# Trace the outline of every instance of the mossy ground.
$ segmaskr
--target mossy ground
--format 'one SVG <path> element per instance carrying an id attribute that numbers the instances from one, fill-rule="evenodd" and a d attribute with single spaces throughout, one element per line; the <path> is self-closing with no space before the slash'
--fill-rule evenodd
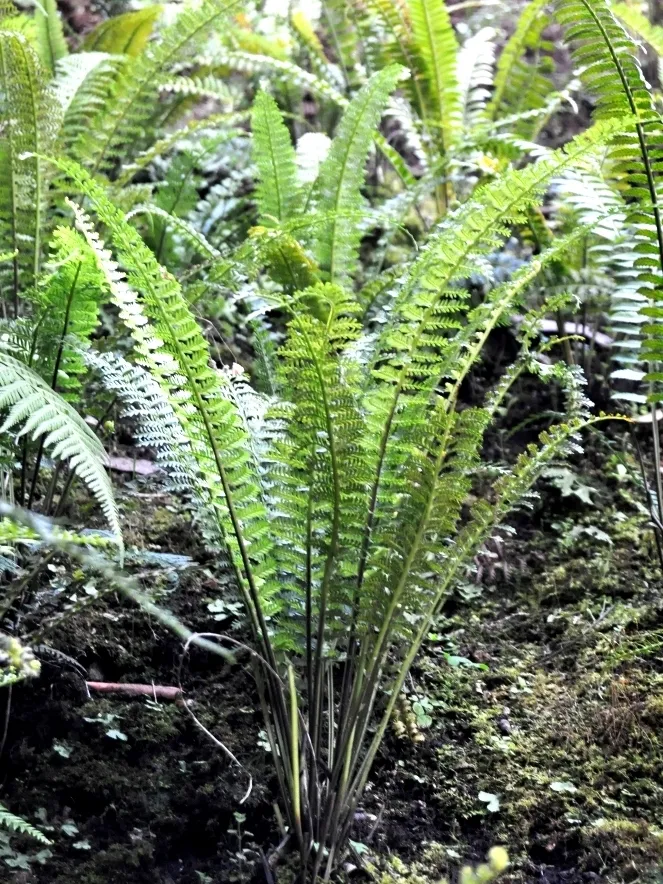
<path id="1" fill-rule="evenodd" d="M 542 488 L 542 498 L 532 513 L 517 516 L 515 535 L 508 534 L 479 561 L 480 580 L 469 582 L 447 605 L 410 680 L 401 713 L 410 719 L 403 739 L 396 723 L 378 760 L 354 837 L 366 849 L 381 884 L 426 884 L 451 875 L 464 862 L 482 861 L 490 845 L 505 844 L 513 862 L 506 879 L 515 882 L 655 881 L 663 862 L 663 604 L 660 575 L 629 463 L 601 444 L 585 465 L 581 486 L 554 476 Z M 2 871 L 0 881 L 75 884 L 189 884 L 251 881 L 259 850 L 279 840 L 271 801 L 275 794 L 252 678 L 241 660 L 233 666 L 195 651 L 181 667 L 182 684 L 197 716 L 245 765 L 241 771 L 203 734 L 186 710 L 177 705 L 117 697 L 87 697 L 82 676 L 64 660 L 46 661 L 40 681 L 15 690 L 2 764 L 2 803 L 46 829 L 53 842 L 50 856 L 35 860 L 40 847 L 12 837 L 14 868 Z M 189 626 L 209 630 L 242 629 L 232 609 L 210 613 L 209 601 L 228 597 L 221 570 L 198 547 L 190 515 L 152 484 L 126 483 L 121 498 L 131 546 L 195 556 L 198 566 L 183 570 L 137 562 L 131 568 Z M 104 597 L 48 637 L 48 643 L 108 680 L 177 684 L 181 661 L 180 644 L 135 608 L 112 595 Z M 54 607 L 85 593 L 90 581 L 57 563 L 44 579 Z M 250 797 L 241 805 L 250 774 L 254 779 Z"/>

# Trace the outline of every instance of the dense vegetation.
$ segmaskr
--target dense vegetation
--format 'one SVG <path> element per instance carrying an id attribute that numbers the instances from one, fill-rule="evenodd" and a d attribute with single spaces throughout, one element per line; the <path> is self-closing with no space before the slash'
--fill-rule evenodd
<path id="1" fill-rule="evenodd" d="M 0 656 L 5 709 L 0 748 L 8 795 L 0 794 L 0 861 L 17 881 L 320 881 L 361 879 L 414 884 L 456 875 L 455 860 L 488 861 L 461 869 L 460 881 L 534 880 L 536 824 L 525 834 L 519 820 L 552 790 L 570 835 L 571 868 L 545 880 L 652 880 L 663 863 L 660 724 L 659 615 L 663 538 L 660 414 L 663 343 L 663 120 L 658 83 L 663 31 L 639 4 L 584 0 L 444 4 L 443 0 L 323 0 L 322 4 L 237 4 L 223 0 L 106 9 L 47 1 L 31 6 L 0 0 Z M 56 691 L 67 674 L 84 688 L 87 716 L 71 698 L 57 715 L 102 727 L 101 755 L 129 740 L 118 720 L 138 704 L 160 716 L 151 746 L 191 779 L 191 764 L 168 750 L 176 715 L 192 723 L 187 745 L 207 739 L 237 782 L 218 817 L 235 821 L 210 857 L 159 871 L 141 852 L 147 837 L 137 816 L 130 829 L 137 852 L 108 866 L 108 851 L 81 836 L 65 869 L 57 845 L 80 830 L 48 790 L 73 750 L 64 732 L 25 753 L 22 729 L 40 720 L 40 691 Z M 570 727 L 565 768 L 588 780 L 580 798 L 570 773 L 525 775 L 536 754 L 557 759 L 553 683 L 529 684 L 520 663 L 548 653 L 550 635 L 509 633 L 514 601 L 546 624 L 564 621 L 576 654 L 562 700 L 576 705 L 580 728 L 597 712 L 594 703 L 637 682 L 639 714 L 615 724 L 616 772 L 583 773 L 582 738 Z M 389 769 L 415 769 L 438 732 L 455 719 L 477 736 L 477 755 L 443 737 L 435 756 L 454 773 L 441 787 L 448 819 L 484 820 L 472 831 L 439 824 L 395 853 L 377 835 L 389 806 Z M 228 745 L 181 682 L 190 660 L 204 694 L 235 674 L 226 702 L 255 712 L 254 726 Z M 153 647 L 112 680 L 98 672 L 100 634 L 109 660 L 126 652 L 126 616 L 154 635 Z M 510 707 L 519 693 L 531 694 L 529 750 L 513 730 Z M 139 501 L 157 496 L 185 527 L 150 541 L 158 511 Z M 652 797 L 595 806 L 607 777 Z M 478 709 L 489 682 L 503 738 L 490 737 Z M 521 815 L 501 810 L 500 789 L 481 788 L 492 765 Z M 156 684 L 152 653 L 167 659 L 172 685 Z M 34 780 L 46 791 L 45 807 L 20 792 Z M 482 815 L 466 812 L 466 791 L 476 784 Z M 436 791 L 437 773 L 425 766 L 417 781 Z M 546 611 L 549 586 L 554 596 L 570 607 Z M 123 816 L 121 789 L 108 805 Z M 632 600 L 613 613 L 625 586 Z M 245 831 L 251 811 L 262 832 Z M 382 794 L 379 813 L 366 810 Z"/>

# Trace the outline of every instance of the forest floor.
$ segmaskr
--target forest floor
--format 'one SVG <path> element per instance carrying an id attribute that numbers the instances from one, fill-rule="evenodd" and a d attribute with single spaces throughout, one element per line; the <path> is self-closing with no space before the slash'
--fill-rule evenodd
<path id="1" fill-rule="evenodd" d="M 583 460 L 547 478 L 533 510 L 514 518 L 515 533 L 506 532 L 478 562 L 478 572 L 446 606 L 409 681 L 401 709 L 406 733 L 396 721 L 376 764 L 354 837 L 372 863 L 391 868 L 389 882 L 434 882 L 467 861 L 481 860 L 491 845 L 505 844 L 513 861 L 507 882 L 655 881 L 663 862 L 663 598 L 661 580 L 633 473 L 637 468 L 617 440 L 595 435 Z M 258 854 L 280 840 L 272 802 L 276 794 L 254 684 L 244 660 L 230 664 L 195 649 L 182 661 L 181 642 L 135 607 L 55 558 L 44 572 L 38 591 L 40 615 L 100 594 L 93 603 L 45 636 L 42 643 L 67 657 L 46 651 L 41 678 L 14 689 L 0 771 L 0 802 L 39 826 L 53 841 L 47 850 L 17 836 L 0 840 L 1 881 L 48 884 L 195 884 L 253 881 Z M 193 629 L 243 634 L 243 620 L 214 557 L 203 551 L 188 510 L 152 478 L 119 478 L 118 493 L 125 524 L 130 568 L 157 600 Z M 201 729 L 184 706 L 172 702 L 87 694 L 84 679 L 182 686 L 193 714 L 238 758 L 241 770 Z"/>

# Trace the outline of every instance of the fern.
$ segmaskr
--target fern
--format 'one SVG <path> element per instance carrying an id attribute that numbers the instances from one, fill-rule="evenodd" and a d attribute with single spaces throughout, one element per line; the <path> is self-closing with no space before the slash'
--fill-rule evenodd
<path id="1" fill-rule="evenodd" d="M 663 27 L 651 23 L 648 18 L 639 11 L 637 7 L 624 2 L 619 2 L 611 5 L 611 11 L 626 27 L 631 33 L 654 49 L 659 58 L 663 55 Z"/>
<path id="2" fill-rule="evenodd" d="M 56 70 L 57 62 L 68 55 L 68 48 L 63 32 L 62 25 L 57 6 L 56 0 L 41 0 L 35 12 L 35 27 L 37 46 L 40 57 L 45 68 L 53 75 Z"/>
<path id="3" fill-rule="evenodd" d="M 531 0 L 524 8 L 518 20 L 516 28 L 501 54 L 496 69 L 493 95 L 488 107 L 488 113 L 492 119 L 522 111 L 529 111 L 544 104 L 551 89 L 549 80 L 538 71 L 536 65 L 523 60 L 527 50 L 540 52 L 541 34 L 549 20 L 545 12 L 548 0 Z"/>
<path id="4" fill-rule="evenodd" d="M 435 126 L 441 142 L 441 151 L 443 155 L 452 149 L 459 136 L 461 121 L 461 108 L 456 66 L 458 53 L 458 47 L 453 29 L 445 3 L 432 0 L 408 0 L 408 4 L 417 54 L 420 59 L 422 71 L 426 76 L 423 87 L 427 92 L 428 103 L 432 110 L 431 124 Z"/>
<path id="5" fill-rule="evenodd" d="M 373 76 L 355 97 L 347 109 L 329 153 L 320 166 L 315 189 L 316 212 L 331 214 L 331 220 L 316 234 L 314 250 L 318 264 L 328 275 L 330 280 L 340 282 L 352 271 L 360 235 L 356 225 L 348 224 L 347 217 L 362 210 L 359 189 L 363 176 L 363 169 L 373 137 L 373 131 L 389 94 L 406 72 L 399 66 L 392 66 Z"/>
<path id="6" fill-rule="evenodd" d="M 157 461 L 166 471 L 176 490 L 187 492 L 204 502 L 204 498 L 197 483 L 198 475 L 190 444 L 179 423 L 175 411 L 158 383 L 146 369 L 133 365 L 117 354 L 97 352 L 90 348 L 83 355 L 84 363 L 97 373 L 105 388 L 118 398 L 122 415 L 134 426 L 134 438 L 138 446 L 151 449 L 156 453 Z"/>
<path id="7" fill-rule="evenodd" d="M 155 24 L 163 8 L 158 4 L 154 4 L 141 9 L 110 18 L 104 21 L 86 36 L 83 47 L 86 53 L 95 51 L 113 54 L 122 54 L 132 57 L 139 57 L 143 52 L 152 33 Z"/>
<path id="8" fill-rule="evenodd" d="M 657 322 L 663 315 L 657 304 L 663 283 L 663 223 L 658 191 L 658 180 L 661 155 L 659 143 L 663 128 L 661 120 L 654 110 L 652 98 L 643 78 L 632 41 L 603 0 L 563 0 L 558 5 L 558 15 L 574 44 L 574 55 L 585 67 L 584 80 L 597 99 L 596 118 L 632 114 L 633 124 L 624 127 L 611 154 L 612 164 L 611 173 L 635 205 L 625 220 L 635 231 L 633 251 L 638 255 L 634 262 L 640 284 L 639 293 L 649 302 L 640 312 L 652 320 L 641 327 L 642 339 L 641 358 L 650 364 L 646 379 L 650 384 L 650 401 L 658 401 L 663 395 L 658 388 L 663 377 L 658 365 L 662 349 L 663 327 Z"/>
<path id="9" fill-rule="evenodd" d="M 163 31 L 159 41 L 151 45 L 130 65 L 125 65 L 119 76 L 111 85 L 111 90 L 98 114 L 90 121 L 87 133 L 78 140 L 74 152 L 92 171 L 106 171 L 113 165 L 129 144 L 142 136 L 143 128 L 152 116 L 155 96 L 168 68 L 205 38 L 213 24 L 224 18 L 232 7 L 234 0 L 205 0 L 199 7 L 185 7 L 175 22 Z"/>
<path id="10" fill-rule="evenodd" d="M 0 804 L 0 826 L 11 831 L 26 835 L 46 846 L 50 845 L 51 841 L 41 832 L 24 819 L 11 813 L 4 805 Z"/>
<path id="11" fill-rule="evenodd" d="M 59 126 L 59 106 L 35 52 L 23 35 L 0 30 L 0 117 L 5 123 L 0 134 L 0 244 L 14 253 L 12 277 L 8 284 L 17 313 L 19 288 L 34 282 L 40 270 L 42 255 L 42 235 L 45 222 L 47 167 L 42 156 L 52 150 Z"/>
<path id="12" fill-rule="evenodd" d="M 20 425 L 19 436 L 30 436 L 34 439 L 43 438 L 44 447 L 49 450 L 53 459 L 66 461 L 70 468 L 87 486 L 95 496 L 120 546 L 121 532 L 118 513 L 110 481 L 104 469 L 106 454 L 99 440 L 73 408 L 33 371 L 21 362 L 5 353 L 0 352 L 0 410 L 10 409 L 0 429 L 4 433 Z"/>
<path id="13" fill-rule="evenodd" d="M 288 220 L 297 209 L 298 195 L 296 183 L 297 173 L 295 159 L 295 153 L 290 141 L 290 136 L 279 111 L 273 99 L 265 93 L 259 93 L 254 103 L 252 117 L 252 128 L 255 159 L 259 172 L 259 187 L 257 193 L 260 215 L 264 223 L 270 223 L 270 218 L 282 223 Z"/>
<path id="14" fill-rule="evenodd" d="M 256 639 L 264 643 L 267 634 L 262 605 L 269 609 L 269 594 L 274 589 L 267 580 L 253 573 L 262 569 L 268 552 L 263 543 L 264 510 L 254 503 L 256 480 L 247 465 L 247 455 L 242 449 L 245 436 L 238 415 L 224 395 L 222 378 L 209 366 L 209 350 L 175 279 L 164 271 L 135 231 L 106 197 L 102 189 L 79 167 L 61 159 L 58 164 L 79 190 L 87 195 L 99 218 L 109 230 L 116 248 L 128 272 L 128 286 L 95 234 L 84 214 L 75 207 L 77 224 L 85 236 L 125 321 L 136 342 L 141 361 L 150 368 L 168 396 L 190 442 L 197 463 L 200 485 L 210 493 L 209 503 L 223 536 L 230 547 L 239 582 L 245 593 Z M 219 476 L 222 488 L 210 484 L 209 477 L 216 472 Z M 141 305 L 129 285 L 135 285 L 145 299 Z M 146 322 L 147 317 L 154 323 L 153 330 Z M 196 408 L 192 411 L 189 406 L 189 399 Z"/>
<path id="15" fill-rule="evenodd" d="M 36 321 L 31 347 L 33 354 L 31 364 L 37 366 L 40 374 L 50 385 L 70 398 L 76 399 L 80 392 L 80 377 L 86 370 L 78 349 L 86 345 L 99 324 L 99 311 L 105 295 L 104 283 L 94 263 L 86 253 L 84 241 L 73 229 L 60 227 L 55 230 L 51 240 L 52 253 L 51 257 L 52 271 L 44 275 L 33 294 Z M 75 341 L 75 346 L 70 346 L 70 341 Z"/>
<path id="16" fill-rule="evenodd" d="M 457 75 L 459 87 L 460 104 L 462 109 L 464 130 L 470 131 L 485 117 L 487 106 L 494 80 L 495 46 L 494 42 L 495 32 L 490 28 L 485 28 L 466 40 L 458 54 L 458 66 Z"/>

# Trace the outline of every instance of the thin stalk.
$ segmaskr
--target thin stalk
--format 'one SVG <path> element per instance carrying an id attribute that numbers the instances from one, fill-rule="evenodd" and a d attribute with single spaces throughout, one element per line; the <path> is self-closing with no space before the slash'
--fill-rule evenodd
<path id="1" fill-rule="evenodd" d="M 320 756 L 320 721 L 322 710 L 321 706 L 323 687 L 323 652 L 327 611 L 331 577 L 337 556 L 340 532 L 340 476 L 333 421 L 327 391 L 327 387 L 319 361 L 305 328 L 299 321 L 298 325 L 317 376 L 325 418 L 325 427 L 329 444 L 330 467 L 332 475 L 333 499 L 332 525 L 330 543 L 325 563 L 320 593 L 314 669 L 314 691 L 308 702 L 312 705 L 311 728 L 311 737 L 316 757 Z M 329 322 L 333 320 L 333 313 L 330 313 Z"/>
<path id="2" fill-rule="evenodd" d="M 656 487 L 657 506 L 659 522 L 663 524 L 663 477 L 662 475 L 663 465 L 661 461 L 661 443 L 659 422 L 658 420 L 656 403 L 651 403 L 652 429 L 652 435 L 654 451 L 654 468 Z"/>
<path id="3" fill-rule="evenodd" d="M 304 850 L 304 843 L 301 818 L 300 764 L 299 729 L 298 709 L 294 670 L 292 664 L 288 663 L 288 678 L 290 702 L 290 759 L 291 765 L 290 788 L 294 819 L 297 836 L 301 850 Z"/>
<path id="4" fill-rule="evenodd" d="M 51 388 L 55 393 L 57 390 L 57 384 L 59 372 L 64 352 L 64 346 L 70 319 L 71 311 L 80 273 L 82 266 L 82 261 L 79 261 L 77 265 L 73 280 L 69 292 L 66 305 L 63 326 L 55 361 L 51 381 Z M 41 435 L 28 499 L 27 508 L 31 509 L 33 501 L 43 454 L 45 437 Z"/>
<path id="5" fill-rule="evenodd" d="M 652 499 L 652 495 L 647 478 L 644 460 L 636 433 L 631 427 L 631 434 L 636 450 L 646 497 L 647 504 L 652 522 L 652 528 L 656 544 L 660 567 L 663 571 L 663 548 L 661 540 L 663 533 L 663 523 L 654 511 Z"/>
<path id="6" fill-rule="evenodd" d="M 61 515 L 76 477 L 74 472 L 70 471 L 60 496 L 55 513 L 56 518 Z M 59 462 L 56 467 L 44 506 L 44 512 L 50 513 L 59 477 L 63 467 L 63 463 Z M 109 404 L 100 417 L 97 422 L 94 432 L 99 436 L 103 430 L 104 425 L 117 402 L 117 395 L 111 399 Z"/>

